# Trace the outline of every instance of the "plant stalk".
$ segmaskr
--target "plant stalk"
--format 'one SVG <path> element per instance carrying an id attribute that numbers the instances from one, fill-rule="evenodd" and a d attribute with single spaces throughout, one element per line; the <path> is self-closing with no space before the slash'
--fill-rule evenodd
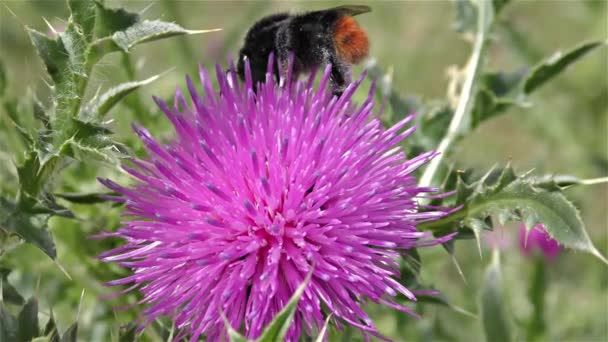
<path id="1" fill-rule="evenodd" d="M 491 13 L 490 14 L 491 6 L 490 0 L 478 0 L 477 30 L 473 50 L 466 67 L 466 78 L 461 91 L 458 104 L 454 115 L 451 121 L 446 134 L 440 143 L 437 149 L 439 155 L 433 159 L 425 170 L 421 178 L 419 186 L 426 187 L 430 186 L 434 183 L 434 179 L 439 167 L 449 148 L 458 137 L 462 127 L 469 117 L 476 92 L 475 83 L 483 61 L 483 54 L 487 39 L 487 34 Z"/>

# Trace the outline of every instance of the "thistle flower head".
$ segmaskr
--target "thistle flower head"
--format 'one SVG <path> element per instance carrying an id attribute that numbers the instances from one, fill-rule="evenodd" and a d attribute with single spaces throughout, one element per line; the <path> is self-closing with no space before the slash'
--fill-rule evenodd
<path id="1" fill-rule="evenodd" d="M 420 209 L 415 198 L 435 190 L 418 187 L 412 173 L 434 156 L 432 151 L 408 159 L 399 145 L 415 128 L 406 128 L 412 120 L 411 115 L 387 130 L 373 113 L 371 94 L 359 107 L 352 103 L 352 95 L 362 79 L 349 86 L 340 98 L 333 97 L 327 87 L 331 69 L 326 68 L 317 87 L 313 87 L 314 75 L 306 80 L 284 80 L 283 88 L 272 81 L 272 72 L 267 72 L 266 81 L 254 88 L 247 65 L 245 82 L 239 84 L 233 72 L 224 73 L 218 66 L 219 93 L 215 91 L 205 69 L 199 69 L 205 95 L 199 96 L 191 79 L 187 78 L 190 102 L 177 89 L 173 108 L 155 99 L 175 128 L 175 139 L 163 146 L 144 128 L 134 128 L 150 154 L 147 159 L 133 161 L 134 167 L 123 167 L 137 182 L 126 188 L 108 180 L 101 180 L 106 186 L 120 194 L 128 215 L 117 232 L 105 234 L 122 238 L 125 245 L 101 254 L 102 261 L 117 263 L 132 270 L 132 276 L 113 281 L 109 285 L 132 285 L 125 292 L 137 289 L 142 295 L 144 325 L 162 315 L 171 317 L 182 336 L 215 340 L 223 338 L 226 332 L 221 313 L 234 328 L 243 330 L 248 338 L 255 338 L 284 306 L 308 273 L 313 273 L 299 304 L 286 339 L 296 341 L 302 330 L 311 336 L 320 330 L 329 313 L 335 325 L 349 324 L 360 328 L 364 334 L 379 334 L 363 307 L 367 300 L 405 311 L 409 310 L 394 298 L 399 294 L 415 301 L 415 294 L 399 283 L 399 257 L 408 249 L 440 243 L 450 238 L 435 239 L 415 227 L 418 223 L 444 216 L 448 211 L 435 208 Z"/>
<path id="2" fill-rule="evenodd" d="M 536 252 L 540 252 L 545 257 L 547 261 L 554 261 L 561 252 L 561 248 L 556 240 L 552 239 L 542 224 L 538 224 L 528 231 L 522 223 L 519 233 L 519 242 L 520 249 L 524 255 L 530 255 Z"/>

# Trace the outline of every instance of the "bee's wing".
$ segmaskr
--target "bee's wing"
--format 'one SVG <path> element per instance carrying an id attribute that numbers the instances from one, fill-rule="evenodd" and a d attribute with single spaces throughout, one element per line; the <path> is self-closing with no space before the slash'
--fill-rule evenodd
<path id="1" fill-rule="evenodd" d="M 345 15 L 352 16 L 353 16 L 369 12 L 371 12 L 371 7 L 364 5 L 342 5 L 344 6 L 339 6 L 334 8 L 328 9 L 329 11 L 333 10 Z"/>

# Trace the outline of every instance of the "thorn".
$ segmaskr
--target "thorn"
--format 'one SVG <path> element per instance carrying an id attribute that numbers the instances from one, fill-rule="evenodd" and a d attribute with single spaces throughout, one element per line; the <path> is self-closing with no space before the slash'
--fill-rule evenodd
<path id="1" fill-rule="evenodd" d="M 53 35 L 55 39 L 58 35 L 58 33 L 50 23 L 45 17 L 42 17 L 43 20 L 48 27 L 51 31 L 53 34 Z"/>
<path id="2" fill-rule="evenodd" d="M 452 261 L 463 281 L 465 285 L 469 285 L 459 264 L 455 257 L 455 255 L 451 254 L 450 254 Z"/>
<path id="3" fill-rule="evenodd" d="M 591 254 L 598 258 L 599 259 L 605 264 L 608 265 L 608 259 L 604 256 L 601 253 L 597 248 L 593 246 L 592 249 Z"/>
<path id="4" fill-rule="evenodd" d="M 72 278 L 67 271 L 68 270 L 65 270 L 63 266 L 56 261 L 58 260 L 53 260 L 53 261 L 55 264 L 70 281 L 74 280 Z"/>
<path id="5" fill-rule="evenodd" d="M 27 24 L 26 26 L 19 18 L 11 9 L 5 2 L 2 2 L 2 6 L 3 4 L 5 7 L 12 16 L 25 28 L 27 28 Z"/>
<path id="6" fill-rule="evenodd" d="M 85 291 L 85 290 L 83 287 L 81 294 L 78 307 L 77 314 L 76 322 L 78 322 L 79 321 L 80 313 L 83 302 Z"/>
<path id="7" fill-rule="evenodd" d="M 154 2 L 152 2 L 149 4 L 140 11 L 138 12 L 140 13 L 137 14 L 142 15 L 157 3 Z"/>

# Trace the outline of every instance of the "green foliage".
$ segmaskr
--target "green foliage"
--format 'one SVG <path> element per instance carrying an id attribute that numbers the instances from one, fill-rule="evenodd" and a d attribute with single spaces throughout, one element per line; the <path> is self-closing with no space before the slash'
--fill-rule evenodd
<path id="1" fill-rule="evenodd" d="M 2 301 L 0 301 L 0 341 L 21 341 L 26 342 L 30 341 L 41 342 L 77 342 L 77 323 L 72 324 L 64 333 L 60 339 L 53 314 L 51 309 L 50 316 L 41 335 L 38 319 L 38 301 L 35 297 L 31 297 L 20 309 L 17 317 L 12 315 Z"/>
<path id="2" fill-rule="evenodd" d="M 25 304 L 22 308 L 19 314 L 17 319 L 18 323 L 17 338 L 18 341 L 30 341 L 39 334 L 38 315 L 38 302 L 35 297 L 31 297 Z"/>
<path id="3" fill-rule="evenodd" d="M 468 173 L 457 172 L 456 199 L 453 205 L 462 208 L 456 212 L 442 219 L 423 224 L 422 229 L 429 229 L 439 234 L 443 235 L 455 230 L 461 232 L 469 229 L 473 231 L 478 241 L 481 231 L 493 229 L 489 217 L 495 216 L 501 225 L 508 221 L 523 221 L 529 230 L 537 224 L 542 223 L 551 237 L 566 247 L 584 251 L 603 259 L 590 239 L 577 209 L 561 192 L 551 188 L 537 186 L 536 178 L 528 174 L 518 176 L 509 165 L 504 168 L 494 168 L 480 177 L 476 177 Z"/>
<path id="4" fill-rule="evenodd" d="M 101 2 L 84 0 L 69 0 L 70 17 L 65 31 L 57 33 L 57 38 L 49 38 L 46 34 L 26 27 L 27 32 L 53 83 L 50 107 L 46 108 L 34 98 L 32 116 L 43 126 L 39 128 L 25 125 L 15 100 L 4 100 L 4 106 L 9 117 L 16 128 L 27 150 L 24 161 L 16 167 L 20 185 L 16 200 L 3 198 L 0 219 L 0 227 L 39 247 L 53 259 L 57 256 L 50 234 L 47 230 L 47 222 L 52 215 L 71 216 L 70 212 L 56 204 L 51 194 L 58 175 L 72 159 L 80 161 L 96 160 L 116 165 L 128 154 L 124 145 L 112 139 L 110 130 L 104 126 L 103 117 L 124 97 L 135 90 L 156 80 L 158 75 L 144 80 L 124 83 L 112 88 L 99 97 L 91 98 L 86 105 L 82 105 L 93 67 L 105 54 L 120 50 L 127 51 L 138 44 L 177 35 L 202 33 L 214 30 L 187 30 L 176 24 L 155 20 L 140 20 L 139 15 L 122 10 L 107 9 Z M 4 93 L 6 79 L 4 69 L 0 67 L 0 91 Z"/>
<path id="5" fill-rule="evenodd" d="M 452 60 L 462 56 L 458 41 L 451 38 L 443 50 L 433 50 L 447 41 L 438 35 L 415 44 L 418 33 L 395 42 L 391 22 L 369 23 L 379 18 L 383 4 L 373 5 L 373 16 L 361 17 L 379 61 L 394 59 L 397 66 L 386 73 L 378 64 L 369 69 L 369 77 L 378 80 L 376 98 L 387 106 L 382 119 L 389 125 L 416 111 L 417 130 L 404 144 L 408 156 L 444 146 L 437 168 L 426 175 L 430 186 L 445 178 L 441 191 L 457 190 L 455 196 L 427 202 L 432 205 L 462 208 L 446 218 L 418 226 L 439 236 L 457 231 L 456 239 L 445 244 L 455 265 L 457 256 L 464 266 L 456 271 L 467 280 L 466 292 L 445 266 L 445 253 L 413 250 L 402 253 L 400 282 L 412 290 L 441 290 L 438 295 L 419 295 L 415 304 L 402 297 L 396 299 L 411 306 L 424 318 L 418 321 L 393 315 L 392 311 L 366 307 L 381 332 L 400 339 L 423 340 L 482 339 L 472 314 L 460 307 L 474 307 L 468 300 L 479 300 L 482 326 L 487 340 L 510 340 L 523 336 L 530 341 L 550 338 L 589 339 L 607 335 L 601 319 L 606 309 L 591 308 L 580 311 L 553 310 L 551 298 L 560 297 L 559 305 L 584 305 L 606 291 L 605 270 L 575 254 L 559 265 L 560 274 L 551 274 L 551 268 L 536 260 L 529 280 L 526 276 L 525 261 L 514 261 L 510 251 L 502 271 L 496 258 L 488 269 L 482 287 L 476 286 L 479 257 L 470 258 L 469 240 L 474 238 L 481 254 L 484 233 L 509 221 L 544 224 L 552 237 L 566 247 L 588 252 L 605 260 L 590 240 L 605 238 L 594 217 L 602 203 L 581 187 L 606 181 L 546 173 L 545 167 L 580 175 L 588 174 L 568 148 L 580 143 L 581 155 L 598 149 L 593 171 L 606 171 L 601 140 L 582 141 L 601 134 L 589 133 L 582 137 L 572 134 L 576 141 L 561 141 L 563 132 L 554 128 L 560 124 L 569 131 L 580 121 L 599 128 L 605 123 L 605 88 L 590 56 L 606 52 L 605 42 L 590 41 L 543 59 L 544 51 L 552 51 L 556 43 L 571 44 L 573 38 L 538 24 L 540 39 L 530 27 L 518 32 L 520 21 L 508 21 L 510 17 L 534 18 L 535 5 L 501 0 L 455 0 L 454 5 L 456 16 L 455 27 L 474 48 L 466 62 Z M 0 70 L 0 163 L 8 166 L 0 171 L 0 285 L 3 302 L 0 306 L 0 340 L 71 341 L 118 336 L 118 341 L 165 340 L 174 333 L 156 323 L 137 335 L 134 324 L 118 325 L 135 319 L 140 312 L 114 313 L 109 307 L 130 304 L 140 299 L 135 294 L 89 307 L 86 317 L 94 326 L 71 324 L 69 317 L 81 287 L 92 288 L 91 298 L 105 292 L 100 284 L 128 272 L 96 261 L 94 255 L 117 246 L 116 240 L 90 243 L 85 238 L 102 228 L 115 229 L 120 219 L 119 207 L 105 202 L 105 195 L 95 182 L 95 176 L 124 177 L 116 172 L 118 162 L 142 151 L 123 134 L 132 118 L 126 113 L 109 128 L 111 110 L 124 103 L 154 133 L 165 127 L 137 96 L 139 88 L 157 80 L 159 75 L 138 81 L 135 66 L 139 64 L 136 46 L 159 39 L 213 31 L 184 29 L 175 2 L 163 2 L 162 15 L 178 22 L 142 19 L 143 15 L 120 8 L 107 8 L 102 1 L 67 0 L 70 15 L 65 28 L 53 38 L 41 31 L 26 27 L 31 44 L 4 31 L 2 35 L 35 49 L 50 79 L 50 96 L 38 89 L 15 95 L 23 70 L 14 69 L 3 53 Z M 495 144 L 494 138 L 479 142 L 496 122 L 514 134 L 508 154 L 531 150 L 520 129 L 531 124 L 522 119 L 523 108 L 527 117 L 538 117 L 536 125 L 558 136 L 563 154 L 574 160 L 560 167 L 541 159 L 535 174 L 518 175 L 509 167 L 477 172 L 503 156 L 490 155 L 485 147 Z M 146 69 L 163 70 L 166 56 L 173 52 L 187 69 L 196 64 L 193 59 L 215 64 L 208 55 L 223 56 L 235 51 L 248 22 L 274 10 L 275 3 L 257 2 L 243 11 L 247 16 L 209 18 L 217 13 L 206 9 L 218 5 L 202 4 L 205 11 L 183 13 L 203 24 L 212 18 L 231 26 L 216 52 L 200 55 L 183 43 L 176 49 L 147 55 Z M 421 84 L 422 92 L 436 94 L 437 83 L 429 84 L 444 66 L 458 61 L 462 66 L 449 74 L 448 99 L 406 94 L 394 84 L 409 79 Z M 92 92 L 92 84 L 108 70 L 96 67 L 106 55 L 119 51 L 122 64 L 110 67 L 125 69 L 128 82 Z M 282 312 L 277 315 L 260 340 L 281 340 L 291 323 L 297 304 L 298 292 Z M 532 311 L 519 312 L 513 305 L 513 319 L 524 332 L 513 330 L 505 289 L 527 289 Z M 52 261 L 32 258 L 32 249 L 12 245 L 17 240 L 27 241 L 55 260 L 58 252 L 74 280 L 67 281 Z M 604 20 L 596 13 L 604 13 L 601 1 L 576 7 L 572 17 L 584 16 L 586 28 Z M 26 301 L 17 289 L 30 288 L 37 276 L 42 285 L 41 319 L 51 314 L 41 333 L 38 324 L 38 301 L 33 297 Z M 349 327 L 339 332 L 330 322 L 330 312 L 317 341 L 328 336 L 350 340 L 359 335 Z M 34 2 L 28 6 L 50 18 L 62 12 L 43 12 L 55 6 L 50 2 Z M 226 324 L 231 342 L 247 340 Z M 483 155 L 476 164 L 461 156 L 473 152 Z M 576 110 L 574 119 L 546 115 Z M 433 8 L 432 17 L 420 17 L 421 22 L 446 16 Z M 60 314 L 55 318 L 45 303 L 52 303 Z M 584 209 L 589 235 L 577 207 Z M 532 99 L 533 92 L 547 84 L 545 91 Z M 578 70 L 557 78 L 577 63 Z M 476 149 L 465 149 L 472 135 Z M 465 172 L 456 171 L 456 165 L 474 168 Z M 109 171 L 99 169 L 99 162 L 110 164 Z M 585 296 L 570 295 L 569 290 L 584 291 Z M 409 18 L 407 24 L 418 22 L 418 15 Z M 57 325 L 69 328 L 60 335 Z M 580 31 L 579 41 L 590 32 Z M 434 54 L 433 60 L 426 58 L 426 51 Z M 410 27 L 425 28 L 420 22 Z M 577 273 L 584 266 L 589 272 Z"/>
<path id="6" fill-rule="evenodd" d="M 9 268 L 1 267 L 0 269 L 1 291 L 2 291 L 1 296 L 2 300 L 7 303 L 18 305 L 22 305 L 25 303 L 25 299 L 20 295 L 13 285 L 10 284 L 7 278 L 11 271 Z"/>
<path id="7" fill-rule="evenodd" d="M 273 319 L 266 327 L 260 337 L 255 342 L 268 342 L 284 340 L 286 334 L 291 324 L 300 299 L 309 283 L 313 272 L 312 269 L 302 283 L 298 287 L 290 299 L 285 306 Z"/>
<path id="8" fill-rule="evenodd" d="M 501 274 L 499 255 L 495 250 L 492 261 L 486 272 L 483 286 L 481 290 L 480 306 L 481 318 L 486 341 L 507 342 L 512 340 L 512 337 L 509 320 L 507 314 L 506 301 L 504 297 L 503 282 Z"/>
<path id="9" fill-rule="evenodd" d="M 530 74 L 526 79 L 523 86 L 523 91 L 525 94 L 529 94 L 548 81 L 563 71 L 569 66 L 598 47 L 605 45 L 605 43 L 597 41 L 582 44 L 564 53 L 558 52 L 546 60 L 534 67 Z"/>
<path id="10" fill-rule="evenodd" d="M 545 296 L 548 286 L 548 278 L 546 266 L 546 262 L 542 256 L 537 256 L 534 265 L 534 269 L 528 291 L 528 296 L 533 307 L 532 314 L 527 327 L 527 332 L 526 339 L 529 341 L 534 341 L 541 340 L 546 329 L 545 317 Z"/>
<path id="11" fill-rule="evenodd" d="M 133 82 L 126 82 L 110 89 L 98 98 L 96 97 L 92 99 L 88 103 L 79 114 L 79 119 L 85 122 L 100 122 L 104 115 L 115 105 L 126 96 L 137 89 L 154 81 L 159 78 L 159 74 L 145 80 Z"/>

